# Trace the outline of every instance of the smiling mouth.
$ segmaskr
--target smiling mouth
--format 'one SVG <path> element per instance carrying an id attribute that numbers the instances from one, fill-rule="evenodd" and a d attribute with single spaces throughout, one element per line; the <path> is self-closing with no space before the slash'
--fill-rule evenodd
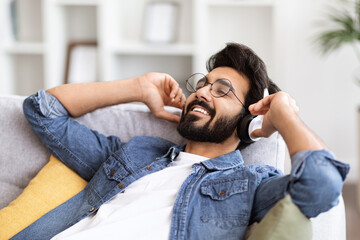
<path id="1" fill-rule="evenodd" d="M 208 116 L 210 115 L 209 112 L 202 108 L 194 106 L 191 110 L 191 112 L 198 112 Z"/>

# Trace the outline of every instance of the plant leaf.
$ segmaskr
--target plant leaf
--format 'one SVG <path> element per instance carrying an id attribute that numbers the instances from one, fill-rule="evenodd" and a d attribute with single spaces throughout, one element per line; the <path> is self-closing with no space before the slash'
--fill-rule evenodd
<path id="1" fill-rule="evenodd" d="M 347 9 L 337 10 L 339 9 L 333 9 L 332 14 L 328 15 L 329 20 L 333 25 L 334 29 L 329 30 L 324 32 L 320 34 L 316 40 L 317 43 L 321 46 L 323 54 L 325 54 L 337 49 L 344 44 L 352 43 L 356 41 L 360 41 L 360 0 L 356 0 L 353 6 L 355 7 L 354 12 L 350 13 Z"/>
<path id="2" fill-rule="evenodd" d="M 323 53 L 325 54 L 332 51 L 337 49 L 342 45 L 346 43 L 352 43 L 355 39 L 354 33 L 345 29 L 339 29 L 337 30 L 329 31 L 325 32 L 319 36 L 318 41 L 322 47 Z"/>

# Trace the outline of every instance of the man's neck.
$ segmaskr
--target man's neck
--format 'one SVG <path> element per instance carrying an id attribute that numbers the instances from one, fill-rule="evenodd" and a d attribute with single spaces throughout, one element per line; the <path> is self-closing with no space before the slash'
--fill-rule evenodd
<path id="1" fill-rule="evenodd" d="M 237 137 L 235 138 L 231 137 L 225 141 L 221 143 L 201 142 L 193 141 L 189 140 L 186 145 L 185 150 L 185 152 L 191 153 L 210 158 L 214 158 L 223 155 L 227 154 L 234 151 L 239 143 L 239 141 Z"/>

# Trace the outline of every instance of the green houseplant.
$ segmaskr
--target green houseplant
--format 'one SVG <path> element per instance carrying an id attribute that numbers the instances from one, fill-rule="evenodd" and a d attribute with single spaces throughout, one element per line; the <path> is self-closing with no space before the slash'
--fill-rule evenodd
<path id="1" fill-rule="evenodd" d="M 323 54 L 327 54 L 334 51 L 347 44 L 351 44 L 357 57 L 360 63 L 360 49 L 358 49 L 360 42 L 360 0 L 343 0 L 339 2 L 341 2 L 343 7 L 340 9 L 334 9 L 332 13 L 328 17 L 327 25 L 329 25 L 329 29 L 322 32 L 317 36 L 316 41 L 321 48 Z M 360 74 L 355 77 L 357 81 L 360 85 Z"/>
<path id="2" fill-rule="evenodd" d="M 329 53 L 337 49 L 346 44 L 351 44 L 357 57 L 360 63 L 360 50 L 358 49 L 360 41 L 360 0 L 355 0 L 351 1 L 347 0 L 344 0 L 340 2 L 347 4 L 342 10 L 334 10 L 333 14 L 329 15 L 328 23 L 332 24 L 332 28 L 329 30 L 323 32 L 317 37 L 316 41 L 320 46 L 324 54 Z M 360 180 L 358 180 L 357 189 L 357 202 L 358 210 L 360 213 Z M 360 108 L 359 106 L 357 115 L 358 123 L 358 138 L 360 143 Z M 354 76 L 358 84 L 360 84 L 360 66 L 355 72 Z M 358 148 L 360 158 L 360 147 L 359 150 Z M 360 174 L 360 166 L 358 170 Z"/>

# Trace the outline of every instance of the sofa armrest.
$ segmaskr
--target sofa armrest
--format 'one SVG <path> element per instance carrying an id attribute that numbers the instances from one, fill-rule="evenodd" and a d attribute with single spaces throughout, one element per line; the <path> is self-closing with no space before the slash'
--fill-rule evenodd
<path id="1" fill-rule="evenodd" d="M 313 233 L 313 240 L 346 240 L 346 228 L 345 207 L 342 195 L 339 198 L 339 204 L 327 212 L 321 214 L 315 218 L 311 219 L 312 223 Z"/>
<path id="2" fill-rule="evenodd" d="M 49 152 L 36 136 L 30 127 L 24 116 L 22 109 L 22 104 L 25 97 L 15 96 L 0 96 L 0 133 L 0 170 L 0 209 L 6 206 L 19 195 L 20 195 L 29 182 L 48 161 L 50 156 Z"/>

